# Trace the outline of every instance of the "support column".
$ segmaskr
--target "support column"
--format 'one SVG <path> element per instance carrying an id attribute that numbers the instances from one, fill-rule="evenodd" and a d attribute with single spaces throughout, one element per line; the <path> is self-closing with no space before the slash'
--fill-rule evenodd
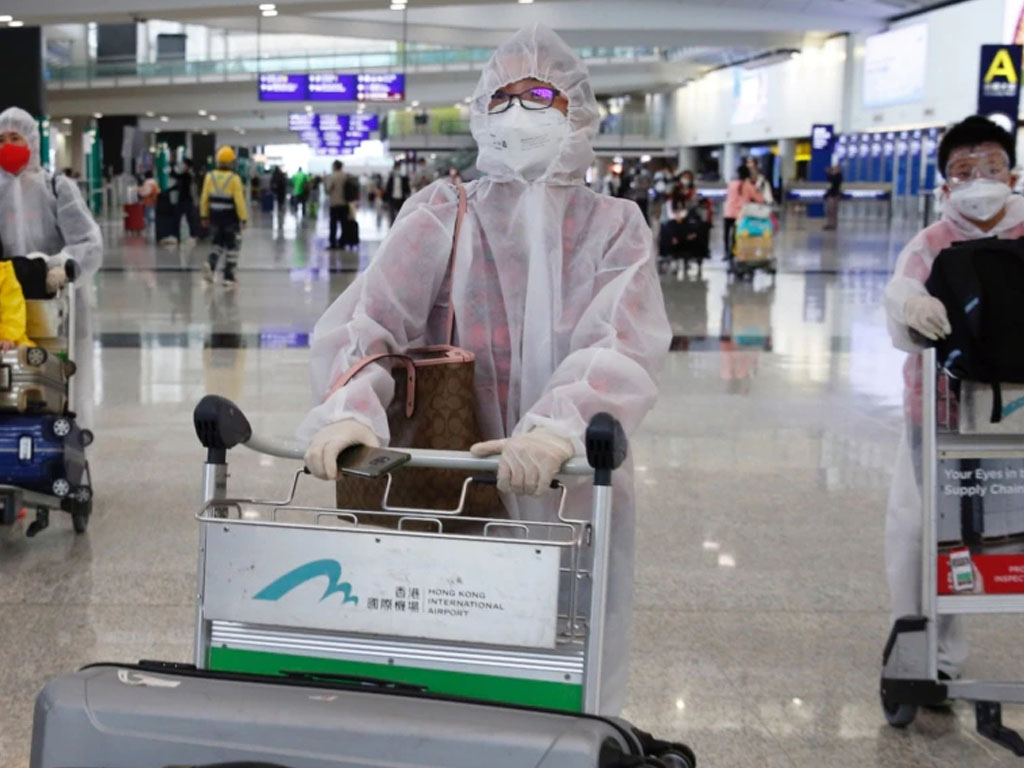
<path id="1" fill-rule="evenodd" d="M 43 70 L 43 44 L 41 27 L 0 28 L 0 66 L 9 75 L 0 79 L 0 104 L 6 106 L 19 106 L 40 120 L 46 113 L 46 94 Z"/>
<path id="2" fill-rule="evenodd" d="M 724 144 L 721 156 L 720 169 L 721 180 L 725 182 L 732 180 L 736 173 L 740 160 L 738 144 Z"/>
<path id="3" fill-rule="evenodd" d="M 677 172 L 689 170 L 697 174 L 698 154 L 696 148 L 690 147 L 682 147 L 678 149 L 677 162 Z"/>
<path id="4" fill-rule="evenodd" d="M 86 133 L 91 125 L 89 119 L 84 117 L 73 117 L 70 129 L 70 134 L 66 141 L 68 153 L 68 165 L 83 178 L 87 176 L 86 161 Z"/>
<path id="5" fill-rule="evenodd" d="M 780 170 L 781 180 L 784 187 L 794 180 L 796 175 L 796 166 L 795 155 L 796 141 L 793 139 L 780 139 L 778 142 L 779 151 L 778 158 L 780 165 Z"/>

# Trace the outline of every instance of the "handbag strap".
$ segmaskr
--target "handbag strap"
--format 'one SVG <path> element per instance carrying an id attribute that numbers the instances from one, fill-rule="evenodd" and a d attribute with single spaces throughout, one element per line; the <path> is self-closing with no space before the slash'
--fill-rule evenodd
<path id="1" fill-rule="evenodd" d="M 402 364 L 406 370 L 406 399 L 405 410 L 407 418 L 411 418 L 415 409 L 415 393 L 416 383 L 415 366 L 413 360 L 410 356 L 399 353 L 380 353 L 365 357 L 354 364 L 339 378 L 325 397 L 324 402 L 349 382 L 360 372 L 370 365 L 385 359 L 391 358 Z"/>
<path id="2" fill-rule="evenodd" d="M 462 224 L 468 206 L 465 188 L 460 179 L 456 178 L 455 182 L 458 198 L 458 206 L 447 273 L 448 313 L 446 323 L 446 344 L 450 346 L 454 344 L 455 308 L 453 290 L 453 282 L 458 246 Z"/>

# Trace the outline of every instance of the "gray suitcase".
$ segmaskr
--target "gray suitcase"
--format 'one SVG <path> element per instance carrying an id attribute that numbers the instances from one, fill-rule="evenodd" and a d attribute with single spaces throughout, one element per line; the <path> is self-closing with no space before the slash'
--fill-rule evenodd
<path id="1" fill-rule="evenodd" d="M 246 761 L 280 764 L 289 768 L 383 768 L 390 765 L 405 768 L 621 768 L 646 764 L 663 768 L 691 768 L 696 762 L 687 747 L 659 741 L 619 720 L 432 696 L 412 686 L 353 678 L 307 675 L 285 678 L 244 676 L 195 670 L 184 665 L 143 663 L 139 665 L 95 665 L 49 682 L 36 701 L 30 768 L 152 768 Z"/>
<path id="2" fill-rule="evenodd" d="M 0 412 L 43 412 L 63 415 L 67 407 L 68 378 L 74 372 L 74 365 L 40 347 L 20 347 L 0 354 Z"/>

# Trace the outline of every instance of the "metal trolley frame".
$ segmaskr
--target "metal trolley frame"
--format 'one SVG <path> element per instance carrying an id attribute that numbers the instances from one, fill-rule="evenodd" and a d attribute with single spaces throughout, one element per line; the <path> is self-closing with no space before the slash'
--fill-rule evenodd
<path id="1" fill-rule="evenodd" d="M 208 395 L 195 409 L 196 432 L 207 451 L 199 525 L 195 659 L 196 667 L 241 672 L 308 674 L 378 684 L 421 687 L 437 693 L 589 713 L 599 713 L 612 501 L 611 473 L 625 459 L 626 443 L 620 425 L 606 413 L 596 416 L 586 431 L 587 460 L 575 459 L 565 464 L 560 475 L 570 485 L 572 476 L 593 476 L 593 501 L 590 519 L 573 519 L 565 514 L 566 486 L 556 480 L 551 492 L 562 494 L 557 519 L 543 522 L 478 519 L 460 515 L 471 482 L 493 483 L 498 460 L 453 451 L 409 450 L 409 467 L 447 468 L 487 474 L 466 479 L 458 506 L 445 512 L 389 506 L 386 491 L 379 512 L 305 506 L 294 501 L 305 468 L 295 472 L 288 495 L 279 501 L 229 497 L 227 451 L 237 445 L 281 458 L 302 460 L 300 447 L 255 437 L 241 411 L 226 399 Z M 338 584 L 342 566 L 347 574 L 426 553 L 427 561 L 487 564 L 507 557 L 520 565 L 524 583 L 541 584 L 539 604 L 555 610 L 547 616 L 548 642 L 504 639 L 518 629 L 509 616 L 472 617 L 471 639 L 451 634 L 439 638 L 413 632 L 381 633 L 361 622 L 379 620 L 367 612 L 367 600 L 348 613 L 341 609 L 311 623 L 296 600 L 267 601 L 267 587 L 256 593 L 250 576 L 269 560 L 287 560 L 286 549 L 331 571 L 315 553 L 327 551 L 340 562 L 332 574 L 319 572 L 312 578 L 328 588 L 318 605 L 337 604 L 339 591 L 348 604 L 350 584 Z M 367 513 L 375 518 L 369 524 L 360 519 Z M 393 526 L 379 527 L 385 517 Z"/>
<path id="2" fill-rule="evenodd" d="M 881 685 L 881 701 L 887 721 L 895 727 L 905 727 L 913 721 L 920 706 L 939 706 L 952 699 L 975 702 L 977 732 L 1024 757 L 1024 741 L 1018 733 L 1002 724 L 1001 703 L 1024 704 L 1024 682 L 1016 682 L 940 679 L 937 656 L 937 619 L 944 615 L 1024 613 L 1024 595 L 963 595 L 943 596 L 938 594 L 938 467 L 941 460 L 999 458 L 1024 459 L 1024 435 L 974 435 L 940 432 L 938 422 L 938 370 L 936 349 L 924 350 L 923 363 L 921 484 L 922 494 L 922 615 L 901 617 L 894 623 L 884 652 Z"/>

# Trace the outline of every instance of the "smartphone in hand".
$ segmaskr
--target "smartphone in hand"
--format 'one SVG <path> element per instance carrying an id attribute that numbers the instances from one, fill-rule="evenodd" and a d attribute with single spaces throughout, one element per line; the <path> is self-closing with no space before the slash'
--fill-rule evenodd
<path id="1" fill-rule="evenodd" d="M 381 477 L 408 462 L 411 458 L 408 454 L 389 449 L 357 445 L 349 448 L 342 452 L 338 459 L 339 470 L 344 474 L 373 479 Z"/>

